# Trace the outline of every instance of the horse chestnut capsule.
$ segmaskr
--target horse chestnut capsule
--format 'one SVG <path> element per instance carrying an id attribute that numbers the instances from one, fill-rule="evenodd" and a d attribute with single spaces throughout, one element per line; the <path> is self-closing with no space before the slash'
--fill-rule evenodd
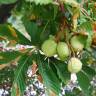
<path id="1" fill-rule="evenodd" d="M 56 54 L 56 50 L 57 44 L 53 39 L 49 39 L 47 40 L 43 43 L 41 48 L 44 53 L 47 57 L 50 57 Z"/>
<path id="2" fill-rule="evenodd" d="M 66 60 L 64 59 L 69 56 L 70 52 L 70 51 L 67 44 L 64 42 L 59 42 L 57 46 L 57 52 L 59 57 L 62 61 Z"/>
<path id="3" fill-rule="evenodd" d="M 78 73 L 82 68 L 82 62 L 77 58 L 74 57 L 70 59 L 68 63 L 68 71 L 72 73 Z"/>

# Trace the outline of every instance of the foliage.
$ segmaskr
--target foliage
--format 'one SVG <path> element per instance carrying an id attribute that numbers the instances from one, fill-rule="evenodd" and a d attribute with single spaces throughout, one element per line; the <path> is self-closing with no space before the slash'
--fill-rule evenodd
<path id="1" fill-rule="evenodd" d="M 26 73 L 28 69 L 29 66 L 33 64 L 33 61 L 35 61 L 38 67 L 38 71 L 37 74 L 42 76 L 41 77 L 43 78 L 43 82 L 46 87 L 46 96 L 52 96 L 53 92 L 55 95 L 53 96 L 59 96 L 61 85 L 62 83 L 65 87 L 70 81 L 72 73 L 69 72 L 67 66 L 70 59 L 70 58 L 75 57 L 79 59 L 82 63 L 82 70 L 80 70 L 77 74 L 76 72 L 77 78 L 77 80 L 82 92 L 83 92 L 84 96 L 91 96 L 92 90 L 90 93 L 90 88 L 92 87 L 90 83 L 92 79 L 96 74 L 96 64 L 95 66 L 96 60 L 96 42 L 94 43 L 93 40 L 93 36 L 95 36 L 96 32 L 96 2 L 93 0 L 0 0 L 0 5 L 5 4 L 5 6 L 9 6 L 11 4 L 15 3 L 15 7 L 11 10 L 11 14 L 10 18 L 13 17 L 13 21 L 12 24 L 7 22 L 7 21 L 2 24 L 0 24 L 0 42 L 8 41 L 8 44 L 4 47 L 2 48 L 13 47 L 17 45 L 17 44 L 21 44 L 25 46 L 31 46 L 31 48 L 27 49 L 23 48 L 16 51 L 12 50 L 6 51 L 8 50 L 1 51 L 1 48 L 0 51 L 0 74 L 4 73 L 7 74 L 5 68 L 4 70 L 5 67 L 9 68 L 13 66 L 15 66 L 14 70 L 13 70 L 12 69 L 12 74 L 8 74 L 9 78 L 11 75 L 12 79 L 12 85 L 11 96 L 23 96 L 26 85 L 26 80 L 27 78 Z M 44 41 L 50 39 L 48 38 L 52 38 L 58 45 L 59 42 L 63 42 L 67 44 L 70 51 L 68 55 L 69 56 L 64 56 L 64 60 L 62 62 L 59 57 L 57 52 L 55 56 L 47 57 L 46 54 L 42 53 L 42 51 L 43 51 L 41 47 Z M 80 36 L 80 38 L 77 43 L 81 43 L 81 41 L 84 45 L 84 48 L 78 49 L 75 50 L 71 45 L 70 41 L 73 36 Z M 20 17 L 19 21 L 20 20 L 26 31 L 22 32 L 18 29 L 12 26 L 14 22 L 14 20 L 18 17 Z M 1 79 L 0 84 L 4 79 L 4 75 L 0 76 Z M 78 47 L 76 43 L 77 42 L 72 41 L 72 43 Z M 45 51 L 49 52 L 50 48 L 50 47 Z M 96 41 L 96 36 L 94 37 L 94 41 Z M 27 38 L 25 35 L 22 34 L 27 34 L 28 36 Z M 76 96 L 80 96 L 76 92 Z M 70 96 L 67 94 L 66 92 L 66 96 Z M 65 52 L 66 50 L 61 49 Z M 60 54 L 62 53 L 61 51 Z"/>

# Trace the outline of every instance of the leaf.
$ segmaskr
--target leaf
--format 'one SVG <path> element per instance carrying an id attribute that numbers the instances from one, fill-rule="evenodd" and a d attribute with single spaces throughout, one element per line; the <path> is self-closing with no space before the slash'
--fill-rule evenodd
<path id="1" fill-rule="evenodd" d="M 28 45 L 32 45 L 30 41 L 23 35 L 18 31 L 16 29 L 16 32 L 18 36 L 18 41 L 16 41 L 20 44 Z"/>
<path id="2" fill-rule="evenodd" d="M 41 4 L 39 5 L 46 4 L 52 3 L 53 0 L 25 0 L 28 2 L 35 2 L 37 4 Z"/>
<path id="3" fill-rule="evenodd" d="M 73 8 L 72 12 L 73 11 L 72 21 L 73 19 L 73 27 L 75 31 L 77 28 L 78 20 L 80 13 L 80 8 Z"/>
<path id="4" fill-rule="evenodd" d="M 92 78 L 96 75 L 96 71 L 92 68 L 88 66 L 83 66 L 82 70 L 87 74 L 90 80 L 92 80 Z"/>
<path id="5" fill-rule="evenodd" d="M 48 27 L 49 21 L 50 20 L 47 21 L 44 27 L 40 27 L 36 24 L 38 23 L 31 22 L 33 21 L 27 20 L 26 17 L 23 21 L 25 27 L 27 31 L 31 38 L 31 42 L 32 44 L 37 46 L 41 44 L 43 40 L 44 41 L 47 37 L 48 39 L 49 32 L 46 31 L 46 27 Z"/>
<path id="6" fill-rule="evenodd" d="M 16 51 L 12 51 L 14 52 L 0 52 L 0 64 L 8 63 L 12 61 L 16 58 L 21 55 L 21 53 Z"/>
<path id="7" fill-rule="evenodd" d="M 18 66 L 14 72 L 14 81 L 13 81 L 12 90 L 11 90 L 11 96 L 17 96 L 16 94 L 18 94 L 16 93 L 17 92 L 17 87 L 19 88 L 19 94 L 20 94 L 20 96 L 23 96 L 24 95 L 24 91 L 26 86 L 26 73 L 27 73 L 28 67 L 34 63 L 32 63 L 33 60 L 36 60 L 36 56 L 37 54 L 35 54 L 33 53 L 29 55 L 29 54 L 26 53 L 25 55 L 22 56 L 22 57 L 19 59 L 19 61 L 18 61 Z M 16 86 L 18 86 L 16 87 Z"/>
<path id="8" fill-rule="evenodd" d="M 9 4 L 14 3 L 18 0 L 0 0 L 0 4 Z"/>
<path id="9" fill-rule="evenodd" d="M 26 77 L 25 79 L 26 75 L 26 71 L 28 70 L 28 66 L 32 64 L 32 60 L 31 60 L 30 56 L 25 55 L 23 56 L 22 56 L 18 62 L 18 66 L 14 73 L 15 75 L 13 83 L 12 88 L 11 96 L 16 96 L 16 91 L 17 89 L 15 85 L 17 85 L 18 89 L 19 87 L 20 92 L 20 96 L 23 96 L 26 85 L 25 87 L 25 81 Z"/>
<path id="10" fill-rule="evenodd" d="M 79 7 L 79 3 L 75 0 L 59 0 L 61 1 L 72 6 L 73 7 Z"/>
<path id="11" fill-rule="evenodd" d="M 79 26 L 82 30 L 83 30 L 87 32 L 88 34 L 88 38 L 87 39 L 85 48 L 88 48 L 86 49 L 90 48 L 92 41 L 93 31 L 92 26 L 92 22 L 88 21 L 83 23 Z"/>
<path id="12" fill-rule="evenodd" d="M 5 36 L 6 40 L 10 40 L 8 41 L 12 40 L 11 41 L 13 40 L 18 43 L 23 44 L 27 44 L 25 45 L 31 44 L 29 40 L 18 31 L 11 26 L 12 25 L 5 24 L 1 24 L 0 27 L 0 37 L 3 37 L 4 38 Z"/>
<path id="13" fill-rule="evenodd" d="M 40 55 L 38 59 L 37 62 L 38 60 L 38 65 L 39 71 L 43 79 L 44 83 L 47 88 L 47 90 L 46 88 L 48 96 L 50 96 L 51 92 L 50 94 L 50 91 L 53 91 L 56 95 L 57 96 L 59 95 L 60 89 L 60 83 L 58 79 L 55 74 L 49 66 L 47 61 L 44 61 L 44 58 L 41 58 Z"/>
<path id="14" fill-rule="evenodd" d="M 36 43 L 40 42 L 39 35 L 40 37 L 40 32 L 39 32 L 37 24 L 26 19 L 27 20 L 23 20 L 24 25 L 27 31 L 31 37 L 31 40 L 32 44 L 38 44 Z"/>
<path id="15" fill-rule="evenodd" d="M 9 39 L 13 40 L 11 39 L 17 39 L 17 36 L 15 35 L 13 35 L 13 30 L 11 34 L 11 30 L 10 30 L 8 25 L 6 24 L 0 24 L 0 36 L 6 37 L 4 38 L 11 40 Z M 15 34 L 16 34 L 16 33 L 15 32 Z"/>
<path id="16" fill-rule="evenodd" d="M 37 77 L 38 80 L 42 83 L 43 83 L 43 80 L 41 75 L 39 74 Z"/>
<path id="17" fill-rule="evenodd" d="M 33 61 L 32 68 L 32 77 L 35 73 L 36 75 L 37 69 L 37 65 L 35 61 Z"/>
<path id="18" fill-rule="evenodd" d="M 56 62 L 54 64 L 55 68 L 56 66 L 57 73 L 59 77 L 62 81 L 62 82 L 66 84 L 66 82 L 67 84 L 70 79 L 70 74 L 67 69 L 68 69 L 67 66 L 67 64 L 63 62 L 56 60 Z"/>
<path id="19" fill-rule="evenodd" d="M 18 87 L 16 83 L 15 86 L 16 92 L 16 96 L 20 96 L 20 92 Z"/>
<path id="20" fill-rule="evenodd" d="M 83 70 L 81 73 L 80 71 L 77 75 L 77 78 L 79 85 L 80 86 L 82 90 L 85 95 L 85 96 L 89 96 L 89 91 L 88 91 L 90 84 L 90 83 L 89 79 L 87 75 Z"/>
<path id="21" fill-rule="evenodd" d="M 10 66 L 7 64 L 1 64 L 0 66 L 0 70 L 5 69 L 3 68 Z"/>
<path id="22" fill-rule="evenodd" d="M 56 17 L 58 12 L 58 6 L 53 6 L 54 10 L 54 21 Z"/>

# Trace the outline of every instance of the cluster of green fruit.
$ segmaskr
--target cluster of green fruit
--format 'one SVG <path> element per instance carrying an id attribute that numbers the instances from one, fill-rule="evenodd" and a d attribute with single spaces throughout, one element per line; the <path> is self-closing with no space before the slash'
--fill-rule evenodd
<path id="1" fill-rule="evenodd" d="M 69 55 L 70 57 L 71 51 L 66 42 L 60 42 L 56 43 L 54 39 L 50 38 L 47 40 L 43 42 L 45 43 L 43 43 L 41 48 L 45 55 L 48 57 L 54 56 L 56 53 L 60 59 L 60 60 L 64 61 Z M 72 37 L 70 41 L 70 44 L 74 51 L 77 51 L 75 52 L 83 50 L 84 46 L 84 43 L 82 41 L 82 36 L 78 35 L 76 35 Z M 68 70 L 72 73 L 76 73 L 80 71 L 82 67 L 82 63 L 81 62 L 78 58 L 74 57 L 73 57 L 69 60 L 68 65 Z"/>

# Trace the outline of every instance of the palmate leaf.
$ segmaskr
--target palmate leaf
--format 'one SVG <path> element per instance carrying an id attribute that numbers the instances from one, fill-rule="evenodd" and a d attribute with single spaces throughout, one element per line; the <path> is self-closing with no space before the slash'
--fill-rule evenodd
<path id="1" fill-rule="evenodd" d="M 25 84 L 26 77 L 26 73 L 28 69 L 28 66 L 32 64 L 32 60 L 31 56 L 25 55 L 24 54 L 18 62 L 18 66 L 15 71 L 14 74 L 15 75 L 12 88 L 11 92 L 11 96 L 17 96 L 17 88 L 19 91 L 20 96 L 23 96 L 26 85 L 25 87 L 26 82 Z"/>
<path id="2" fill-rule="evenodd" d="M 11 4 L 16 2 L 18 0 L 0 0 L 0 4 Z"/>
<path id="3" fill-rule="evenodd" d="M 53 2 L 53 0 L 27 0 L 25 1 L 31 2 L 35 2 L 37 4 L 42 4 L 40 5 L 44 4 L 48 4 Z"/>
<path id="4" fill-rule="evenodd" d="M 47 96 L 51 96 L 52 91 L 53 92 L 57 95 L 55 96 L 59 96 L 60 90 L 60 83 L 58 79 L 53 71 L 49 65 L 47 61 L 48 60 L 43 60 L 45 59 L 39 56 L 38 60 L 36 61 L 38 61 L 38 65 L 39 71 L 43 79 L 44 83 L 46 87 L 46 93 L 47 95 L 45 96 L 49 95 Z"/>
<path id="5" fill-rule="evenodd" d="M 21 55 L 21 53 L 16 51 L 12 51 L 14 52 L 0 52 L 0 64 L 3 64 L 8 63 L 12 61 L 17 58 L 17 57 Z"/>
<path id="6" fill-rule="evenodd" d="M 0 24 L 0 37 L 2 37 L 6 40 L 12 41 L 12 40 L 18 43 L 23 44 L 28 44 L 26 45 L 30 44 L 29 45 L 31 44 L 29 40 L 18 31 L 11 26 L 12 25 L 6 24 Z"/>

